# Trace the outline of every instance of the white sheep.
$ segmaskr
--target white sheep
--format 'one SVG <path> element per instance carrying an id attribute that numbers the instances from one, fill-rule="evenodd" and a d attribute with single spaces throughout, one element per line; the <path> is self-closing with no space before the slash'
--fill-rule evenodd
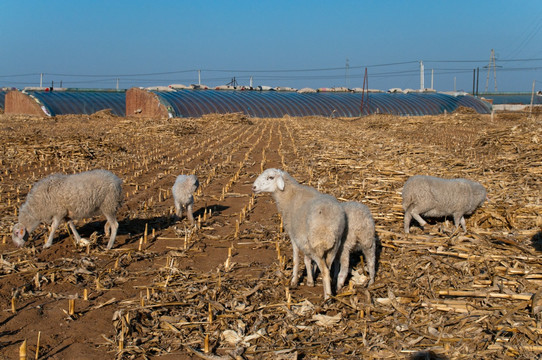
<path id="1" fill-rule="evenodd" d="M 375 224 L 371 213 L 368 207 L 361 203 L 352 201 L 341 204 L 346 214 L 347 225 L 340 251 L 340 270 L 337 282 L 337 291 L 342 288 L 349 272 L 349 265 L 350 255 L 352 252 L 361 250 L 365 259 L 365 263 L 369 277 L 368 285 L 374 284 L 376 263 L 376 245 Z"/>
<path id="2" fill-rule="evenodd" d="M 314 283 L 312 271 L 312 260 L 316 263 L 323 276 L 324 298 L 327 299 L 332 294 L 330 268 L 338 251 L 343 233 L 345 228 L 346 218 L 343 208 L 333 196 L 323 194 L 311 187 L 299 184 L 296 180 L 287 173 L 281 170 L 272 168 L 264 171 L 255 181 L 252 188 L 255 193 L 268 192 L 272 194 L 283 220 L 284 227 L 290 238 L 293 249 L 293 260 L 294 264 L 291 285 L 296 286 L 299 280 L 299 250 L 303 251 L 307 275 L 307 284 L 312 287 Z"/>
<path id="3" fill-rule="evenodd" d="M 22 247 L 30 234 L 40 223 L 51 224 L 50 234 L 43 248 L 49 248 L 52 244 L 55 232 L 62 220 L 66 220 L 74 235 L 77 245 L 82 240 L 74 225 L 73 220 L 88 218 L 101 213 L 106 217 L 107 221 L 104 228 L 107 236 L 111 235 L 106 249 L 111 249 L 114 243 L 118 228 L 118 223 L 115 216 L 122 203 L 123 198 L 122 187 L 122 180 L 109 171 L 103 170 L 93 170 L 72 175 L 58 174 L 53 174 L 35 183 L 28 194 L 25 202 L 21 207 L 19 211 L 18 223 L 14 225 L 12 238 L 17 247 Z"/>
<path id="4" fill-rule="evenodd" d="M 199 185 L 198 179 L 196 175 L 178 175 L 172 188 L 172 192 L 176 211 L 176 215 L 181 219 L 183 208 L 186 208 L 187 213 L 187 217 L 192 225 L 195 223 L 193 215 L 193 208 L 194 200 L 193 193 L 198 189 Z"/>
<path id="5" fill-rule="evenodd" d="M 426 223 L 420 215 L 431 217 L 453 216 L 455 226 L 458 228 L 460 224 L 465 232 L 466 226 L 464 215 L 473 213 L 478 207 L 482 205 L 487 198 L 487 194 L 486 190 L 480 183 L 473 181 L 459 178 L 453 179 L 446 179 L 430 176 L 417 175 L 409 178 L 404 185 L 402 193 L 403 201 L 402 205 L 405 212 L 404 219 L 404 229 L 405 233 L 409 233 L 410 222 L 412 218 L 416 219 L 422 228 Z"/>

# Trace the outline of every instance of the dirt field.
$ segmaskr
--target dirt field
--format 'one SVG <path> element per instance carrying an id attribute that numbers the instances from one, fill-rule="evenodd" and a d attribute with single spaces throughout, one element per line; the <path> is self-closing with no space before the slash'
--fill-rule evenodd
<path id="1" fill-rule="evenodd" d="M 462 359 L 533 358 L 542 352 L 542 317 L 531 298 L 542 285 L 542 179 L 542 117 L 497 114 L 494 119 L 465 111 L 438 117 L 407 117 L 375 116 L 356 120 L 315 118 L 248 119 L 240 115 L 208 116 L 201 119 L 146 120 L 118 118 L 103 114 L 46 118 L 0 115 L 0 254 L 0 358 L 15 359 L 26 339 L 28 359 L 35 357 L 39 337 L 39 359 L 292 359 L 405 359 L 420 351 L 432 351 L 441 358 Z M 357 200 L 368 205 L 375 218 L 380 246 L 376 283 L 367 289 L 364 284 L 363 263 L 358 254 L 353 257 L 354 273 L 348 287 L 325 303 L 320 276 L 314 286 L 288 287 L 292 268 L 290 239 L 280 231 L 280 222 L 273 199 L 267 194 L 252 196 L 251 185 L 261 170 L 270 167 L 284 168 L 300 182 L 311 185 L 344 201 Z M 76 222 L 81 235 L 91 241 L 90 247 L 77 248 L 63 224 L 51 248 L 42 250 L 48 229 L 40 225 L 24 248 L 16 249 L 11 240 L 11 229 L 31 184 L 54 171 L 70 173 L 97 168 L 109 169 L 124 180 L 125 202 L 119 213 L 119 234 L 113 250 L 105 251 L 104 217 Z M 423 229 L 413 225 L 409 237 L 404 234 L 400 191 L 407 177 L 417 174 L 472 178 L 487 187 L 490 201 L 467 219 L 467 232 L 455 231 L 450 219 L 434 219 Z M 171 188 L 177 174 L 196 173 L 202 183 L 194 205 L 199 228 L 190 229 L 188 220 L 174 221 Z"/>

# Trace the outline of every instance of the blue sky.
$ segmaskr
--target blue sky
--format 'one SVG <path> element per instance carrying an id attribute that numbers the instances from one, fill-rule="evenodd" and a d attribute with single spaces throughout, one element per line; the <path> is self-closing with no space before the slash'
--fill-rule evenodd
<path id="1" fill-rule="evenodd" d="M 510 1 L 440 1 L 376 1 L 297 1 L 293 0 L 263 1 L 183 1 L 140 0 L 120 1 L 1 0 L 0 5 L 0 35 L 2 39 L 0 62 L 0 87 L 39 86 L 40 73 L 44 73 L 44 86 L 61 83 L 66 87 L 114 88 L 118 78 L 120 87 L 198 83 L 197 70 L 201 70 L 201 83 L 211 86 L 225 84 L 235 77 L 239 84 L 248 85 L 251 76 L 255 85 L 305 87 L 362 86 L 364 69 L 368 66 L 369 88 L 420 88 L 420 61 L 424 62 L 425 86 L 430 87 L 432 69 L 435 89 L 442 91 L 455 90 L 473 91 L 473 69 L 480 68 L 478 84 L 479 91 L 485 91 L 491 48 L 497 53 L 497 91 L 530 91 L 534 79 L 538 90 L 542 89 L 542 0 Z M 491 71 L 488 90 L 494 90 L 494 75 Z"/>

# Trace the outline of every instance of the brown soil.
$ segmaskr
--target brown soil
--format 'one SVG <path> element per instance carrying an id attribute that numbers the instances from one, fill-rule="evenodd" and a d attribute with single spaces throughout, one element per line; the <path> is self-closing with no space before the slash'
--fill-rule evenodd
<path id="1" fill-rule="evenodd" d="M 136 119 L 112 117 L 106 112 L 92 116 L 68 116 L 44 118 L 0 115 L 0 254 L 0 358 L 15 359 L 25 339 L 29 358 L 34 358 L 39 335 L 39 359 L 189 359 L 202 357 L 206 336 L 212 353 L 225 359 L 406 358 L 419 351 L 432 351 L 444 358 L 531 358 L 542 350 L 540 319 L 530 298 L 542 283 L 542 220 L 540 190 L 542 186 L 542 122 L 540 118 L 499 114 L 493 117 L 465 112 L 435 117 L 408 117 L 376 116 L 356 120 L 313 118 L 249 119 L 241 115 L 210 115 L 200 119 Z M 380 251 L 376 283 L 369 288 L 354 283 L 325 303 L 320 277 L 315 287 L 288 288 L 292 265 L 290 239 L 279 230 L 280 219 L 270 195 L 251 196 L 251 185 L 261 170 L 270 167 L 284 168 L 298 180 L 344 200 L 358 200 L 369 206 L 376 220 Z M 125 202 L 118 215 L 120 231 L 113 250 L 105 251 L 104 219 L 100 217 L 77 222 L 80 234 L 92 242 L 88 247 L 76 248 L 70 235 L 63 226 L 50 249 L 42 250 L 48 228 L 40 226 L 23 249 L 17 249 L 10 239 L 17 212 L 33 182 L 53 172 L 72 173 L 96 168 L 108 168 L 124 180 Z M 486 186 L 491 200 L 467 219 L 467 233 L 456 231 L 448 219 L 433 219 L 424 229 L 414 226 L 407 238 L 402 231 L 401 186 L 411 174 L 472 178 Z M 177 174 L 197 173 L 201 186 L 195 202 L 195 216 L 200 218 L 198 229 L 190 229 L 188 220 L 175 221 L 170 189 Z M 354 270 L 363 274 L 362 260 L 356 256 Z M 69 315 L 70 299 L 74 299 L 74 313 Z"/>

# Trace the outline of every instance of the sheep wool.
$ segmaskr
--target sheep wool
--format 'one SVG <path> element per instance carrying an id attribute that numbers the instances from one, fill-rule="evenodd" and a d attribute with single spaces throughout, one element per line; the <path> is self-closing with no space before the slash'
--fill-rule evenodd
<path id="1" fill-rule="evenodd" d="M 178 175 L 172 189 L 172 191 L 177 217 L 181 218 L 182 214 L 183 208 L 186 208 L 187 217 L 192 225 L 195 223 L 193 215 L 193 208 L 194 200 L 193 193 L 198 189 L 199 185 L 198 179 L 196 175 Z"/>
<path id="2" fill-rule="evenodd" d="M 422 227 L 427 224 L 421 216 L 434 217 L 453 216 L 454 222 L 456 229 L 460 224 L 465 232 L 466 230 L 466 223 L 463 215 L 472 214 L 478 207 L 482 205 L 487 198 L 487 194 L 486 190 L 480 183 L 473 181 L 459 178 L 453 179 L 445 179 L 431 176 L 417 175 L 409 178 L 404 185 L 402 193 L 403 201 L 402 205 L 405 212 L 404 219 L 404 229 L 405 233 L 409 233 L 410 223 L 413 217 Z"/>
<path id="3" fill-rule="evenodd" d="M 285 229 L 290 237 L 293 249 L 293 258 L 294 264 L 291 285 L 296 286 L 299 280 L 299 251 L 303 251 L 307 275 L 307 284 L 313 287 L 314 283 L 312 269 L 312 261 L 314 261 L 323 275 L 324 295 L 326 299 L 332 294 L 330 268 L 339 249 L 346 222 L 346 218 L 343 208 L 336 199 L 332 196 L 319 193 L 316 189 L 300 184 L 286 172 L 278 169 L 267 169 L 256 179 L 253 185 L 254 193 L 266 192 L 271 193 L 276 203 L 278 210 L 282 216 Z"/>
<path id="4" fill-rule="evenodd" d="M 78 245 L 81 239 L 72 221 L 87 218 L 102 213 L 106 218 L 105 230 L 106 236 L 111 235 L 106 249 L 111 249 L 114 243 L 118 227 L 118 223 L 116 219 L 116 214 L 123 202 L 122 180 L 109 171 L 103 170 L 93 170 L 72 175 L 58 174 L 53 174 L 35 183 L 28 194 L 25 203 L 20 207 L 18 222 L 13 229 L 13 241 L 17 246 L 22 247 L 30 234 L 40 223 L 51 224 L 51 230 L 44 248 L 49 248 L 52 244 L 55 232 L 62 220 L 66 220 L 71 229 Z"/>
<path id="5" fill-rule="evenodd" d="M 347 224 L 342 244 L 339 251 L 340 255 L 340 270 L 337 281 L 337 291 L 341 289 L 349 273 L 349 262 L 351 253 L 357 251 L 362 251 L 365 260 L 365 264 L 369 277 L 368 285 L 373 284 L 375 279 L 376 265 L 376 244 L 375 225 L 374 220 L 369 208 L 365 205 L 358 202 L 353 201 L 341 203 L 346 214 Z"/>

